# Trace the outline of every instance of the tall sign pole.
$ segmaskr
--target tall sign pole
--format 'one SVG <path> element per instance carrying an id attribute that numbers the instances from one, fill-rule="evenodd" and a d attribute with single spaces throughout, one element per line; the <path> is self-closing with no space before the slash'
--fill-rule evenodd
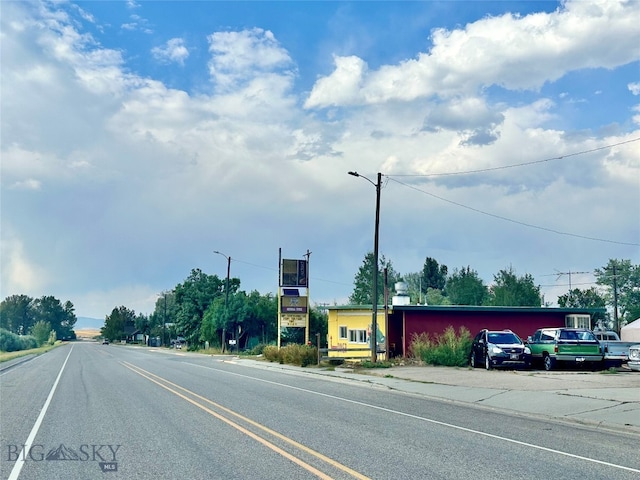
<path id="1" fill-rule="evenodd" d="M 310 338 L 310 306 L 311 306 L 310 302 L 309 267 L 309 263 L 311 252 L 307 249 L 305 256 L 306 258 L 306 279 L 305 284 L 306 282 L 307 304 L 306 320 L 305 331 L 305 344 L 309 344 Z"/>
<path id="2" fill-rule="evenodd" d="M 278 351 L 281 347 L 281 338 L 282 328 L 281 324 L 282 316 L 281 310 L 282 310 L 281 300 L 282 268 L 282 257 L 281 248 L 279 248 L 278 273 L 278 281 L 277 304 L 278 313 L 277 318 L 277 334 L 278 336 L 277 341 L 277 345 Z"/>

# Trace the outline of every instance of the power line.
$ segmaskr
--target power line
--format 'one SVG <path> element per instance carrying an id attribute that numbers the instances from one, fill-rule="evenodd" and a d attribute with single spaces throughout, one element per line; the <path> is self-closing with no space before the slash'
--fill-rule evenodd
<path id="1" fill-rule="evenodd" d="M 276 268 L 270 267 L 249 262 L 235 258 L 232 260 L 236 263 L 239 263 L 262 269 L 269 270 L 277 272 L 279 270 Z M 346 283 L 332 280 L 321 278 L 310 276 L 310 279 L 321 282 L 334 284 L 339 285 L 353 285 Z"/>
<path id="2" fill-rule="evenodd" d="M 591 149 L 559 156 L 533 161 L 507 165 L 503 166 L 489 167 L 481 169 L 454 172 L 423 174 L 412 174 L 384 175 L 388 177 L 425 177 L 448 176 L 468 174 L 481 173 L 512 168 L 544 163 L 556 160 L 560 160 L 572 157 L 586 154 L 611 148 L 613 147 L 640 141 L 640 138 L 636 138 Z"/>
<path id="3" fill-rule="evenodd" d="M 389 180 L 424 194 L 445 202 L 488 216 L 516 224 L 560 235 L 569 236 L 594 241 L 616 244 L 634 246 L 640 246 L 640 243 L 628 242 L 624 242 L 612 240 L 593 237 L 561 231 L 516 220 L 510 218 L 487 212 L 447 199 L 418 188 L 400 181 L 389 176 Z"/>

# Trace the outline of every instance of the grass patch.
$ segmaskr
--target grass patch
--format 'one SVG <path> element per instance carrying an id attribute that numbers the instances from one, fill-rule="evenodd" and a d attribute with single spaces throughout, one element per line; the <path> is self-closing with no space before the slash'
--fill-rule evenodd
<path id="1" fill-rule="evenodd" d="M 619 372 L 617 368 L 615 367 L 611 367 L 609 368 L 600 372 L 600 373 L 605 374 L 618 374 Z"/>
<path id="2" fill-rule="evenodd" d="M 9 352 L 0 351 L 0 363 L 15 359 L 21 357 L 29 355 L 39 355 L 59 346 L 64 343 L 61 341 L 56 341 L 54 345 L 43 345 L 42 347 L 24 350 Z"/>
<path id="3" fill-rule="evenodd" d="M 393 365 L 393 363 L 388 361 L 383 361 L 373 362 L 370 360 L 365 360 L 367 361 L 362 361 L 358 366 L 361 368 L 373 369 L 374 368 L 391 368 Z"/>

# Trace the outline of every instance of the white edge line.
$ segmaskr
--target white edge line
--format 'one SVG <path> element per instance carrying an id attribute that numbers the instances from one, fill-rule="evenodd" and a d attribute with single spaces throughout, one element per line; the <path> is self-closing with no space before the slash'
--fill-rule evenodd
<path id="1" fill-rule="evenodd" d="M 17 480 L 26 461 L 25 451 L 28 451 L 32 445 L 46 413 L 68 360 L 73 349 L 73 344 L 63 364 L 43 406 L 29 435 L 7 480 Z"/>
<path id="2" fill-rule="evenodd" d="M 611 463 L 574 454 L 517 440 L 467 428 L 423 417 L 353 400 L 289 385 L 283 384 L 246 375 L 187 362 L 182 363 L 194 366 L 204 368 L 231 375 L 247 378 L 258 381 L 279 386 L 283 386 L 292 389 L 358 405 L 390 413 L 401 416 L 407 417 L 442 426 L 492 438 L 519 445 L 573 458 L 636 473 L 640 473 L 640 469 L 633 468 Z"/>

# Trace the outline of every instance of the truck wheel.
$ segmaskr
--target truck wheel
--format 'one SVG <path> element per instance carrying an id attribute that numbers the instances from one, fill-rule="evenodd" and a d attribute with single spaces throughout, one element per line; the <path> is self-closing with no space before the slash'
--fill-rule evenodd
<path id="1" fill-rule="evenodd" d="M 470 364 L 471 368 L 475 368 L 477 367 L 476 362 L 475 355 L 472 351 L 472 353 L 470 357 Z"/>
<path id="2" fill-rule="evenodd" d="M 555 363 L 554 359 L 547 354 L 543 357 L 544 367 L 546 371 L 550 371 L 554 368 L 555 364 Z"/>
<path id="3" fill-rule="evenodd" d="M 487 352 L 487 354 L 485 356 L 485 366 L 486 370 L 490 370 L 492 369 L 492 365 L 491 362 L 490 357 Z"/>

